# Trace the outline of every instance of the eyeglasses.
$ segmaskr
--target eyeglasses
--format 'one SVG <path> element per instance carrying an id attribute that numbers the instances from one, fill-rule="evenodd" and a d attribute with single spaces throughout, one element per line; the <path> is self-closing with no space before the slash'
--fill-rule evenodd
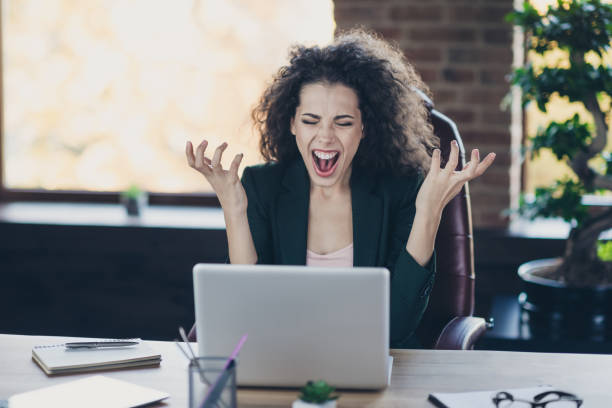
<path id="1" fill-rule="evenodd" d="M 508 392 L 503 391 L 496 394 L 492 399 L 497 408 L 579 408 L 584 401 L 573 394 L 561 391 L 547 391 L 534 396 L 533 401 L 529 401 L 520 399 L 516 399 Z"/>

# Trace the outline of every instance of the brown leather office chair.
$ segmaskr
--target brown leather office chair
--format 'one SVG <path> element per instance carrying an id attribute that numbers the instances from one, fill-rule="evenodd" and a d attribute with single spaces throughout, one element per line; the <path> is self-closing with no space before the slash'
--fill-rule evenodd
<path id="1" fill-rule="evenodd" d="M 439 349 L 473 349 L 474 344 L 492 323 L 487 323 L 483 318 L 473 317 L 474 303 L 474 283 L 475 279 L 472 226 L 469 188 L 467 183 L 458 195 L 450 201 L 444 210 L 436 240 L 436 274 L 434 286 L 430 296 L 429 305 L 417 330 L 417 334 L 424 347 Z M 455 123 L 447 117 L 434 109 L 433 103 L 423 92 L 417 91 L 424 100 L 430 112 L 430 117 L 435 133 L 439 138 L 443 164 L 447 162 L 450 151 L 450 141 L 457 140 L 460 150 L 460 159 L 456 170 L 461 170 L 465 164 L 465 149 Z"/>

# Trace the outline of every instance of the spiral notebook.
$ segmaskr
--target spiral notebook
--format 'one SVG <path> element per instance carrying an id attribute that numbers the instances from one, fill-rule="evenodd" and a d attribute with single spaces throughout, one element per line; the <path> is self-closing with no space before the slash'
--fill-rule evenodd
<path id="1" fill-rule="evenodd" d="M 138 340 L 138 344 L 130 347 L 91 349 L 67 349 L 64 344 L 47 345 L 35 346 L 32 350 L 32 358 L 44 371 L 48 375 L 95 371 L 133 367 L 160 365 L 161 355 L 139 339 L 134 340 Z"/>

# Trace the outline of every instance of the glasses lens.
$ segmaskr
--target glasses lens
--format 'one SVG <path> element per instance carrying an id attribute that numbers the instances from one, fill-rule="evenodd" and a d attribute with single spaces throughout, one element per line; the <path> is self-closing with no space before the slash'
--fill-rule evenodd
<path id="1" fill-rule="evenodd" d="M 532 408 L 532 404 L 528 402 L 518 401 L 513 401 L 512 404 L 507 407 L 512 408 Z"/>
<path id="2" fill-rule="evenodd" d="M 557 401 L 552 401 L 548 402 L 545 406 L 547 408 L 574 408 L 578 407 L 578 406 L 577 402 L 573 401 L 563 400 L 559 400 Z M 512 408 L 514 408 L 513 405 Z"/>
<path id="3" fill-rule="evenodd" d="M 497 408 L 511 408 L 513 403 L 513 401 L 509 400 L 502 400 L 504 401 L 500 401 L 497 405 Z"/>

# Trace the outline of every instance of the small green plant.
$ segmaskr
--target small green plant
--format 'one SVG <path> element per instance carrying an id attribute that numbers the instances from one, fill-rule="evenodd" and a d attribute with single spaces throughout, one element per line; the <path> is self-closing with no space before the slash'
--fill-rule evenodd
<path id="1" fill-rule="evenodd" d="M 122 198 L 127 199 L 138 199 L 144 192 L 138 185 L 134 184 L 133 184 L 129 186 L 127 190 L 123 191 L 121 194 Z"/>
<path id="2" fill-rule="evenodd" d="M 305 402 L 310 403 L 315 403 L 319 404 L 339 398 L 338 394 L 332 396 L 331 394 L 336 390 L 321 379 L 317 381 L 308 381 L 306 385 L 300 390 L 301 392 L 299 399 Z"/>

